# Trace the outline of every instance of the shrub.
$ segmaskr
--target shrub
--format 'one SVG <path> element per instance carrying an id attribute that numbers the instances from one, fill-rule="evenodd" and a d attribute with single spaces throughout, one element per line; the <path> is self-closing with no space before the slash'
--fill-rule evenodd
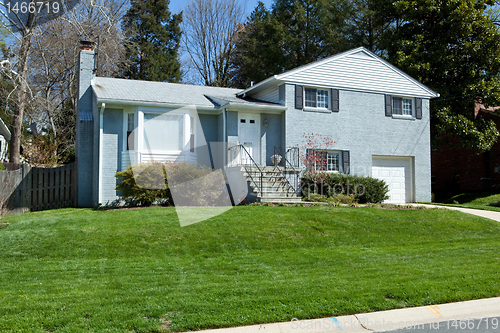
<path id="1" fill-rule="evenodd" d="M 337 206 L 341 204 L 345 204 L 350 205 L 357 204 L 358 200 L 355 196 L 351 195 L 340 194 L 339 194 L 328 197 L 327 202 L 331 205 Z"/>
<path id="2" fill-rule="evenodd" d="M 5 171 L 6 169 L 4 163 L 0 162 L 0 171 Z"/>
<path id="3" fill-rule="evenodd" d="M 172 201 L 171 195 L 166 182 L 166 175 L 164 165 L 159 162 L 151 162 L 149 163 L 143 163 L 127 167 L 124 171 L 116 172 L 116 178 L 120 180 L 115 189 L 120 192 L 120 198 L 125 201 L 127 205 L 134 206 L 149 206 L 156 201 L 162 204 L 170 204 Z M 158 179 L 164 179 L 163 184 L 158 183 Z"/>
<path id="4" fill-rule="evenodd" d="M 342 204 L 346 204 L 350 206 L 358 204 L 358 200 L 355 196 L 351 195 L 337 194 L 332 196 L 328 196 L 317 193 L 311 193 L 306 197 L 304 199 L 311 202 L 326 203 L 330 206 L 338 206 Z"/>
<path id="5" fill-rule="evenodd" d="M 173 205 L 174 201 L 172 195 L 172 187 L 176 188 L 175 195 L 175 200 L 186 206 L 212 206 L 217 204 L 223 192 L 223 187 L 225 184 L 223 175 L 219 172 L 215 172 L 210 168 L 197 164 L 185 162 L 175 163 L 169 162 L 165 163 L 159 162 L 148 162 L 130 166 L 126 170 L 116 173 L 116 176 L 120 181 L 116 188 L 120 192 L 120 197 L 127 205 L 134 206 L 149 206 L 154 203 L 158 203 L 164 205 Z"/>
<path id="6" fill-rule="evenodd" d="M 314 193 L 325 195 L 329 197 L 341 194 L 355 197 L 361 203 L 378 203 L 388 198 L 388 185 L 382 180 L 370 177 L 335 173 L 319 172 L 305 172 L 301 179 L 302 195 L 307 199 Z"/>

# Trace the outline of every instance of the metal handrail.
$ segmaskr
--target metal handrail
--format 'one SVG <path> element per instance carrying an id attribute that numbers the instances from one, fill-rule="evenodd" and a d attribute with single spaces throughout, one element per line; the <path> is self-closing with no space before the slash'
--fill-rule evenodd
<path id="1" fill-rule="evenodd" d="M 229 148 L 227 149 L 230 151 L 234 148 L 240 148 L 240 152 L 242 148 L 243 150 L 250 159 L 253 164 L 258 170 L 260 174 L 260 187 L 258 186 L 256 181 L 253 178 L 251 172 L 249 172 L 247 168 L 247 164 L 242 164 L 245 169 L 246 172 L 250 177 L 252 181 L 258 188 L 259 192 L 263 195 L 263 189 L 262 184 L 263 172 L 260 168 L 246 149 L 243 145 L 239 144 Z M 239 154 L 236 155 L 239 156 Z"/>
<path id="2" fill-rule="evenodd" d="M 299 148 L 297 147 L 291 147 L 284 153 L 286 154 L 278 154 L 281 153 L 281 147 L 274 146 L 274 155 L 278 155 L 282 156 L 282 160 L 279 162 L 283 162 L 283 169 L 277 169 L 281 172 L 282 176 L 285 180 L 295 192 L 297 192 L 298 180 L 297 178 L 297 181 L 295 185 L 295 186 L 290 182 L 286 176 L 287 166 L 287 165 L 294 171 L 295 171 L 295 167 L 291 164 L 287 157 L 287 156 L 292 150 L 297 151 L 297 168 L 298 166 L 298 158 Z M 294 175 L 295 178 L 298 175 Z"/>

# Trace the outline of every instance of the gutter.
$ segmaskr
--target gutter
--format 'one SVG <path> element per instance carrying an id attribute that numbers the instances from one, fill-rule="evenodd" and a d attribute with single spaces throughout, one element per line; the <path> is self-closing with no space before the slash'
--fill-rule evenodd
<path id="1" fill-rule="evenodd" d="M 248 88 L 237 94 L 235 95 L 239 97 L 242 96 L 246 96 L 247 93 L 255 89 L 268 83 L 272 81 L 277 80 L 277 75 L 274 75 Z"/>
<path id="2" fill-rule="evenodd" d="M 182 108 L 190 106 L 190 107 L 194 107 L 198 110 L 211 110 L 209 111 L 219 110 L 219 108 L 208 107 L 204 106 L 189 105 L 183 104 L 177 104 L 158 102 L 137 101 L 129 100 L 104 99 L 98 98 L 96 102 L 101 103 L 116 104 L 123 105 L 144 106 L 159 107 Z"/>
<path id="3" fill-rule="evenodd" d="M 284 111 L 287 109 L 286 106 L 282 105 L 252 104 L 246 104 L 234 102 L 230 102 L 220 106 L 219 108 L 192 105 L 178 104 L 155 102 L 133 101 L 124 100 L 104 99 L 97 99 L 97 103 L 111 104 L 141 106 L 178 108 L 193 107 L 198 111 L 216 111 L 221 112 L 229 107 L 235 109 L 241 109 L 246 110 L 257 109 L 261 110 L 263 109 L 267 109 L 279 111 Z"/>

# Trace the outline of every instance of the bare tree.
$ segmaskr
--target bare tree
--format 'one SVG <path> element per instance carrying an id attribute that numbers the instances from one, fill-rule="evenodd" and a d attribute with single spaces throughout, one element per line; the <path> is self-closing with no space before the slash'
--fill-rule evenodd
<path id="1" fill-rule="evenodd" d="M 69 149 L 74 143 L 74 109 L 76 102 L 76 68 L 79 40 L 84 39 L 99 41 L 99 75 L 113 75 L 118 69 L 118 62 L 123 51 L 121 34 L 118 25 L 128 5 L 128 0 L 83 0 L 77 4 L 74 0 L 68 2 L 72 5 L 65 6 L 59 15 L 48 16 L 35 10 L 12 12 L 12 7 L 17 1 L 6 0 L 0 3 L 3 8 L 0 12 L 7 20 L 17 41 L 15 45 L 17 66 L 12 67 L 8 75 L 6 66 L 2 72 L 11 80 L 14 89 L 11 93 L 14 99 L 13 108 L 14 119 L 11 127 L 12 137 L 10 151 L 10 162 L 20 163 L 20 143 L 23 120 L 36 121 L 45 125 L 52 130 L 54 141 L 60 133 L 66 141 L 62 146 Z M 43 6 L 47 4 L 54 6 L 57 1 L 64 5 L 68 3 L 62 0 L 40 2 L 31 0 L 27 8 Z"/>
<path id="2" fill-rule="evenodd" d="M 74 10 L 66 15 L 44 25 L 42 29 L 37 29 L 38 33 L 34 35 L 32 55 L 30 59 L 32 70 L 29 80 L 37 94 L 37 104 L 34 110 L 40 122 L 50 125 L 54 139 L 61 133 L 68 142 L 63 143 L 64 150 L 71 149 L 74 143 L 74 123 L 77 94 L 76 87 L 76 66 L 79 50 L 79 40 L 84 39 L 97 41 L 98 55 L 99 59 L 98 64 L 97 74 L 101 76 L 114 76 L 119 70 L 118 65 L 124 53 L 122 41 L 122 35 L 118 25 L 126 9 L 127 0 L 103 0 L 99 2 L 88 0 L 83 0 Z"/>
<path id="3" fill-rule="evenodd" d="M 11 127 L 10 162 L 16 163 L 20 163 L 20 140 L 23 116 L 27 95 L 27 87 L 28 60 L 31 44 L 33 31 L 37 23 L 38 15 L 37 10 L 33 11 L 30 10 L 22 12 L 13 12 L 10 6 L 12 3 L 8 0 L 0 3 L 5 9 L 0 12 L 7 20 L 12 29 L 19 32 L 20 36 L 14 35 L 19 42 L 19 49 L 17 59 L 17 69 L 15 77 L 15 87 L 16 87 L 13 122 Z M 37 8 L 36 1 L 32 0 L 28 3 L 28 8 L 31 6 Z"/>
<path id="4" fill-rule="evenodd" d="M 210 86 L 228 86 L 229 82 L 230 64 L 235 44 L 237 30 L 242 28 L 242 22 L 244 18 L 244 4 L 237 0 L 193 0 L 185 6 L 184 15 L 184 22 L 183 26 L 184 34 L 183 43 L 186 51 L 188 52 L 191 64 L 196 69 L 200 76 L 203 83 Z"/>

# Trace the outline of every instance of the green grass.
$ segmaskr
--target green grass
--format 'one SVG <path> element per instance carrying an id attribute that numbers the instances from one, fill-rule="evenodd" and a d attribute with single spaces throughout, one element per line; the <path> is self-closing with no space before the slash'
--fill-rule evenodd
<path id="1" fill-rule="evenodd" d="M 474 192 L 472 193 L 464 193 L 456 195 L 443 201 L 443 203 L 448 205 L 460 207 L 479 209 L 486 210 L 496 211 L 500 211 L 500 195 L 496 192 Z"/>
<path id="2" fill-rule="evenodd" d="M 3 217 L 1 223 L 12 223 L 0 227 L 0 331 L 14 332 L 160 332 L 162 326 L 174 331 L 222 327 L 291 320 L 295 318 L 315 318 L 445 302 L 500 296 L 500 223 L 454 211 L 438 210 L 388 210 L 369 208 L 323 207 L 246 207 L 234 208 L 218 217 L 186 227 L 180 228 L 173 208 L 161 208 L 102 211 L 65 209 Z"/>

